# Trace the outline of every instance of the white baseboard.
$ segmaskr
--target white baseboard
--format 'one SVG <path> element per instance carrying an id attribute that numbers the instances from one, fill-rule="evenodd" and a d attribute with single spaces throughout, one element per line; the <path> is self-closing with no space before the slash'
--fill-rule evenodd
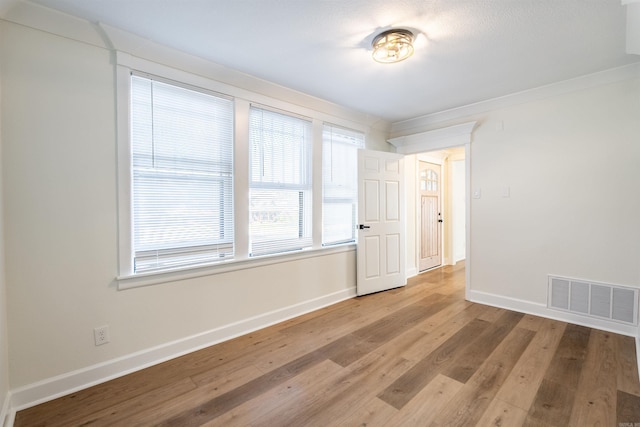
<path id="1" fill-rule="evenodd" d="M 2 405 L 0 409 L 0 426 L 5 427 L 13 427 L 14 415 L 15 413 L 11 414 L 11 393 L 9 390 L 4 397 Z"/>
<path id="2" fill-rule="evenodd" d="M 467 293 L 466 298 L 470 301 L 538 316 L 575 324 L 628 336 L 632 336 L 638 340 L 639 329 L 636 326 L 584 316 L 572 313 L 550 309 L 545 304 L 541 304 L 509 297 L 477 291 L 471 290 Z"/>
<path id="3" fill-rule="evenodd" d="M 356 289 L 350 288 L 260 315 L 205 332 L 168 343 L 61 375 L 19 388 L 11 391 L 11 409 L 14 412 L 75 392 L 174 358 L 251 332 L 336 303 L 356 296 Z"/>
<path id="4" fill-rule="evenodd" d="M 418 272 L 417 268 L 413 267 L 411 268 L 407 268 L 406 271 L 406 278 L 410 278 L 415 276 L 419 273 Z"/>
<path id="5" fill-rule="evenodd" d="M 638 333 L 636 337 L 635 336 L 636 350 L 636 357 L 638 368 L 638 376 L 640 381 L 640 326 L 638 332 Z"/>

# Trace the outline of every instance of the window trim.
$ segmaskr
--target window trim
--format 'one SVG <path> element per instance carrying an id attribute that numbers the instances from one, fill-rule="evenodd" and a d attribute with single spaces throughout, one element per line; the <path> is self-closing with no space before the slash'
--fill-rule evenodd
<path id="1" fill-rule="evenodd" d="M 130 135 L 131 129 L 130 123 L 131 111 L 131 70 L 127 67 L 118 64 L 116 68 L 116 98 L 117 142 L 117 186 L 118 208 L 118 270 L 120 277 L 124 274 L 132 275 L 134 270 L 133 252 L 133 221 L 132 198 L 133 188 L 132 147 Z"/>
<path id="2" fill-rule="evenodd" d="M 227 103 L 225 111 L 231 114 L 230 132 L 231 140 L 226 140 L 230 145 L 229 158 L 231 167 L 229 176 L 211 176 L 204 178 L 210 183 L 220 183 L 220 194 L 231 198 L 231 211 L 221 210 L 220 221 L 226 221 L 228 212 L 232 214 L 230 224 L 224 225 L 219 231 L 219 237 L 215 242 L 211 241 L 199 245 L 183 246 L 175 246 L 146 250 L 136 249 L 135 236 L 132 237 L 132 247 L 133 269 L 137 270 L 139 264 L 146 265 L 145 260 L 163 259 L 163 264 L 174 262 L 184 263 L 184 267 L 191 266 L 195 268 L 205 265 L 215 264 L 226 259 L 232 259 L 234 255 L 234 249 L 233 202 L 234 195 L 233 186 L 234 156 L 233 152 L 234 138 L 233 132 L 235 128 L 233 117 L 235 110 L 233 97 L 203 88 L 181 82 L 178 82 L 148 73 L 131 70 L 128 77 L 131 85 L 129 94 L 131 97 L 134 79 L 142 79 L 151 83 L 155 83 L 208 96 Z M 131 172 L 133 176 L 130 187 L 133 196 L 135 196 L 136 175 L 139 179 L 148 178 L 155 178 L 159 176 L 175 179 L 179 176 L 191 178 L 193 171 L 157 169 L 151 166 L 135 167 L 134 140 L 129 132 L 129 140 L 132 163 Z M 171 267 L 149 267 L 140 269 L 132 274 L 140 274 L 153 271 L 172 271 L 181 267 L 179 264 Z M 193 258 L 213 248 L 217 249 L 210 253 L 207 260 L 185 262 L 185 254 Z M 131 197 L 133 215 L 132 230 L 135 234 L 136 227 L 135 212 L 135 197 Z M 129 114 L 134 111 L 131 103 L 129 103 Z M 227 230 L 232 238 L 224 237 Z M 225 193 L 226 185 L 230 185 L 230 190 Z M 134 127 L 129 120 L 128 124 L 130 129 Z M 218 203 L 217 208 L 224 207 Z M 202 178 L 203 174 L 195 173 Z M 220 251 L 220 247 L 228 250 Z"/>
<path id="3" fill-rule="evenodd" d="M 255 268 L 282 263 L 295 261 L 356 251 L 356 243 L 352 243 L 313 248 L 309 248 L 297 251 L 265 255 L 241 260 L 235 259 L 199 267 L 188 267 L 164 271 L 151 272 L 120 276 L 116 277 L 118 290 L 124 290 L 183 280 L 196 278 Z"/>
<path id="4" fill-rule="evenodd" d="M 239 139 L 237 134 L 238 126 L 237 117 L 239 105 L 243 105 L 242 99 L 235 97 L 231 86 L 203 77 L 133 56 L 129 54 L 117 51 L 115 56 L 116 62 L 115 78 L 116 86 L 117 191 L 118 257 L 118 273 L 115 279 L 119 282 L 120 278 L 139 277 L 148 273 L 134 273 L 133 216 L 133 182 L 131 128 L 131 75 L 149 78 L 183 88 L 200 91 L 234 101 L 234 149 L 233 156 L 234 172 L 233 185 L 235 190 L 237 183 L 235 175 L 239 153 L 237 151 Z M 185 269 L 200 269 L 216 265 L 223 261 L 218 261 L 205 265 L 150 272 L 156 274 L 167 274 Z M 238 222 L 239 218 L 234 210 L 234 234 L 237 243 Z M 238 249 L 242 250 L 243 246 L 235 246 L 235 259 L 244 260 L 242 253 L 237 253 Z"/>
<path id="5" fill-rule="evenodd" d="M 260 267 L 274 264 L 355 251 L 357 245 L 350 243 L 322 247 L 322 179 L 322 124 L 328 122 L 367 134 L 368 126 L 354 119 L 337 117 L 330 114 L 221 82 L 207 72 L 195 74 L 177 66 L 165 65 L 119 51 L 115 51 L 115 112 L 116 122 L 117 236 L 118 264 L 114 282 L 118 290 L 123 290 Z M 249 211 L 248 198 L 240 197 L 234 198 L 235 254 L 233 259 L 195 267 L 187 267 L 143 273 L 133 273 L 133 262 L 132 173 L 130 131 L 130 98 L 132 73 L 147 75 L 201 89 L 232 98 L 234 102 L 234 192 L 249 191 L 249 110 L 252 105 L 311 120 L 313 137 L 311 174 L 312 178 L 312 247 L 297 251 L 249 257 L 248 220 Z"/>
<path id="6" fill-rule="evenodd" d="M 313 120 L 299 115 L 265 107 L 261 105 L 251 104 L 249 112 L 249 136 L 257 134 L 257 140 L 249 140 L 249 155 L 246 160 L 249 165 L 249 185 L 248 192 L 251 205 L 253 198 L 253 192 L 263 190 L 276 192 L 281 191 L 298 193 L 298 237 L 281 238 L 252 241 L 250 232 L 250 249 L 249 257 L 253 258 L 299 251 L 313 247 L 313 230 L 312 225 L 314 220 L 313 203 L 313 195 L 316 190 L 313 178 L 313 149 L 315 142 L 313 128 Z M 262 165 L 259 170 L 255 170 L 252 141 L 257 143 L 260 150 L 260 156 L 259 160 L 264 158 L 265 146 L 265 141 L 271 139 L 262 137 L 263 132 L 278 132 L 270 127 L 265 129 L 263 118 L 264 113 L 280 118 L 276 120 L 280 123 L 296 123 L 305 129 L 304 135 L 302 139 L 300 163 L 295 164 L 301 169 L 298 175 L 299 183 L 274 182 L 261 180 L 253 181 L 257 172 L 262 172 L 269 168 L 259 161 Z M 304 225 L 307 219 L 310 224 L 308 228 Z M 252 125 L 260 125 L 256 130 Z M 309 194 L 308 198 L 304 197 L 305 192 Z M 311 204 L 311 206 L 305 206 L 305 202 Z M 251 219 L 249 219 L 249 228 L 251 228 Z M 293 154 L 289 149 L 288 153 Z M 307 230 L 308 234 L 303 233 Z"/>

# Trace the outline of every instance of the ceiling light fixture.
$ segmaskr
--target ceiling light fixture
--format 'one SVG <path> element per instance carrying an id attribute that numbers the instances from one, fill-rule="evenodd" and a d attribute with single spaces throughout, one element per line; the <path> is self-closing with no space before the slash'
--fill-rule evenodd
<path id="1" fill-rule="evenodd" d="M 372 43 L 373 51 L 372 55 L 374 60 L 381 63 L 393 63 L 401 61 L 411 56 L 414 51 L 413 45 L 414 37 L 413 33 L 405 29 L 391 29 L 381 33 L 374 38 Z"/>

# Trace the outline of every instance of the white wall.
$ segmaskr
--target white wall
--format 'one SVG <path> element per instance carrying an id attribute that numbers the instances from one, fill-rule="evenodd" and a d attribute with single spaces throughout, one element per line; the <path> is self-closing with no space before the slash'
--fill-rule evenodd
<path id="1" fill-rule="evenodd" d="M 231 325 L 336 295 L 347 295 L 355 285 L 355 251 L 351 250 L 244 270 L 123 291 L 116 290 L 115 278 L 117 274 L 116 140 L 114 67 L 110 52 L 95 42 L 87 43 L 6 22 L 2 39 L 3 163 L 5 186 L 6 281 L 9 301 L 8 316 L 11 327 L 9 339 L 11 387 L 28 397 L 42 398 L 41 393 L 29 394 L 28 389 L 34 384 L 81 370 Z M 93 327 L 110 325 L 110 343 L 96 348 L 93 342 Z M 384 130 L 369 128 L 369 148 L 385 147 Z M 323 114 L 341 115 L 344 110 L 326 103 Z M 289 93 L 282 89 L 283 97 L 290 97 Z"/>
<path id="2" fill-rule="evenodd" d="M 548 274 L 640 287 L 640 277 L 636 262 L 640 257 L 640 194 L 637 187 L 640 180 L 640 79 L 634 79 L 580 90 L 494 111 L 483 116 L 480 124 L 474 132 L 471 147 L 471 174 L 472 190 L 481 189 L 481 199 L 471 199 L 471 285 L 474 290 L 541 304 L 546 304 Z M 502 188 L 510 186 L 510 198 L 502 198 Z"/>
<path id="3" fill-rule="evenodd" d="M 9 380 L 9 374 L 7 313 L 6 287 L 4 257 L 4 228 L 3 207 L 3 184 L 2 149 L 1 145 L 2 139 L 2 116 L 1 112 L 5 107 L 2 101 L 2 86 L 0 83 L 0 425 L 4 425 L 4 418 L 9 409 L 9 391 L 10 387 Z M 4 28 L 4 23 L 0 20 L 0 39 L 5 37 Z M 2 81 L 1 74 L 3 69 L 0 69 L 0 82 Z M 0 57 L 2 57 L 2 51 L 0 51 Z"/>
<path id="4" fill-rule="evenodd" d="M 465 259 L 466 255 L 466 197 L 465 189 L 466 185 L 465 160 L 453 160 L 451 163 L 452 185 L 452 193 L 451 197 L 452 207 L 452 261 L 454 264 L 459 261 Z"/>
<path id="5" fill-rule="evenodd" d="M 435 149 L 450 146 L 449 141 L 435 138 L 458 130 L 462 123 L 475 123 L 467 153 L 467 162 L 471 187 L 468 192 L 481 191 L 480 199 L 470 198 L 469 229 L 470 237 L 467 248 L 467 296 L 471 300 L 579 323 L 630 335 L 637 335 L 639 327 L 592 319 L 546 309 L 548 274 L 640 288 L 640 193 L 636 184 L 640 181 L 640 63 L 630 65 L 463 107 L 393 124 L 391 135 L 395 144 L 414 144 L 403 149 L 412 153 L 418 145 Z M 510 197 L 502 196 L 507 189 Z"/>
<path id="6" fill-rule="evenodd" d="M 404 158 L 405 199 L 406 226 L 405 224 L 406 240 L 405 259 L 406 265 L 405 270 L 407 277 L 415 276 L 418 272 L 418 249 L 417 245 L 418 239 L 417 231 L 419 218 L 416 211 L 416 205 L 417 201 L 416 196 L 418 182 L 417 167 L 418 160 L 417 155 L 406 155 Z"/>

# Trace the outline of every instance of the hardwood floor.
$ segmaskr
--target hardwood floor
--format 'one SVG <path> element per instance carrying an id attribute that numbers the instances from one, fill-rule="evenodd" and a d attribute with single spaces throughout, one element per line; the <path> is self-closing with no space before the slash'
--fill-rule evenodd
<path id="1" fill-rule="evenodd" d="M 43 404 L 17 413 L 15 426 L 145 426 L 474 426 L 633 426 L 640 426 L 640 389 L 633 338 L 464 301 L 464 265 L 443 267 L 411 279 L 405 288 L 356 298 Z"/>

